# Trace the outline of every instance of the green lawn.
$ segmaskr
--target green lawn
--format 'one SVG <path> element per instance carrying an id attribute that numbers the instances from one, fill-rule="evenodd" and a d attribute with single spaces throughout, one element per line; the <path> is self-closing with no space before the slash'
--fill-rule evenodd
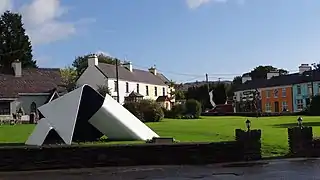
<path id="1" fill-rule="evenodd" d="M 236 128 L 245 128 L 245 123 L 246 117 L 230 117 L 232 116 L 225 117 L 203 117 L 199 120 L 178 120 L 166 119 L 158 123 L 148 123 L 149 128 L 150 127 L 161 136 L 168 137 L 172 137 L 182 142 L 196 142 L 223 141 L 234 140 L 234 132 Z M 253 118 L 249 118 L 251 121 L 252 129 L 262 129 L 262 140 L 263 156 L 273 156 L 284 155 L 288 152 L 287 131 L 287 127 L 295 126 L 297 117 L 292 116 L 292 117 L 285 116 L 283 117 L 273 117 Z M 11 126 L 7 125 L 5 126 L 0 126 L 0 143 L 23 143 L 31 132 L 35 125 L 21 125 Z M 320 134 L 320 117 L 303 117 L 303 124 L 306 125 L 313 126 L 314 135 Z M 114 142 L 111 144 L 120 143 L 118 142 Z"/>

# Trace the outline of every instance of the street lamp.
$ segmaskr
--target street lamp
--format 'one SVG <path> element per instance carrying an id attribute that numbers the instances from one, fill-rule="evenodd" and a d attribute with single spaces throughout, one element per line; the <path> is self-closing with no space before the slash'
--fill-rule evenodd
<path id="1" fill-rule="evenodd" d="M 247 129 L 247 131 L 250 131 L 251 122 L 248 118 L 245 122 Z"/>
<path id="2" fill-rule="evenodd" d="M 297 122 L 298 120 L 298 126 L 301 127 L 302 127 L 302 121 L 303 121 L 302 117 L 298 117 Z"/>

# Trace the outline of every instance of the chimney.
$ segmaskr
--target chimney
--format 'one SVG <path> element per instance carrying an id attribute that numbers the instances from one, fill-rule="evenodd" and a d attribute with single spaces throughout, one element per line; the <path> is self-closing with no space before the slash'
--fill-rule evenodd
<path id="1" fill-rule="evenodd" d="M 155 66 L 154 66 L 150 68 L 149 71 L 150 72 L 155 75 L 157 75 L 157 70 Z"/>
<path id="2" fill-rule="evenodd" d="M 13 62 L 12 63 L 12 68 L 14 69 L 15 77 L 21 77 L 22 75 L 22 70 L 21 63 L 18 59 Z"/>
<path id="3" fill-rule="evenodd" d="M 250 75 L 248 74 L 246 74 L 242 76 L 242 84 L 243 84 L 248 81 L 251 81 L 252 79 Z"/>
<path id="4" fill-rule="evenodd" d="M 279 76 L 280 75 L 279 71 L 271 71 L 267 73 L 267 79 L 271 79 L 273 77 Z"/>
<path id="5" fill-rule="evenodd" d="M 127 68 L 130 72 L 133 72 L 133 67 L 131 62 L 129 61 L 124 61 L 123 63 L 123 67 Z"/>
<path id="6" fill-rule="evenodd" d="M 301 64 L 299 67 L 299 73 L 301 74 L 305 72 L 306 71 L 311 71 L 312 69 L 311 65 L 310 67 L 309 64 Z"/>
<path id="7" fill-rule="evenodd" d="M 91 67 L 98 66 L 98 58 L 96 54 L 92 54 L 88 56 L 88 67 Z"/>

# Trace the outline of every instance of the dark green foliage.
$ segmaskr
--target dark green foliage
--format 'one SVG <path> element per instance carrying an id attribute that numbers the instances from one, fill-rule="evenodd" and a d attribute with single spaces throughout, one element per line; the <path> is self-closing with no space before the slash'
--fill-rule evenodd
<path id="1" fill-rule="evenodd" d="M 161 106 L 159 104 L 152 100 L 142 100 L 138 102 L 128 102 L 123 105 L 126 109 L 127 109 L 138 118 L 143 122 L 157 122 L 161 121 L 164 117 L 164 113 Z"/>
<path id="2" fill-rule="evenodd" d="M 191 115 L 195 118 L 199 118 L 201 114 L 202 110 L 201 108 L 201 104 L 196 100 L 192 99 L 188 100 L 187 100 L 185 105 L 186 109 L 186 114 L 190 114 Z"/>
<path id="3" fill-rule="evenodd" d="M 309 108 L 309 113 L 310 115 L 314 115 L 316 116 L 320 115 L 320 96 L 318 95 L 317 95 L 313 97 Z"/>
<path id="4" fill-rule="evenodd" d="M 84 71 L 87 68 L 88 64 L 88 57 L 91 55 L 87 54 L 89 55 L 80 56 L 76 57 L 72 64 L 73 67 L 77 69 L 76 70 L 79 77 Z M 99 63 L 114 64 L 112 65 L 116 64 L 116 61 L 120 62 L 120 60 L 119 59 L 104 55 L 105 54 L 97 54 Z"/>
<path id="5" fill-rule="evenodd" d="M 106 94 L 112 95 L 111 94 L 110 88 L 106 85 L 98 85 L 98 89 L 97 90 L 104 98 Z"/>
<path id="6" fill-rule="evenodd" d="M 177 104 L 173 106 L 171 110 L 169 110 L 163 109 L 165 117 L 168 118 L 179 119 L 183 118 L 183 117 L 186 113 L 186 109 L 185 104 Z"/>
<path id="7" fill-rule="evenodd" d="M 33 58 L 32 51 L 32 46 L 28 36 L 25 31 L 22 21 L 22 17 L 19 13 L 14 13 L 7 11 L 1 15 L 0 20 L 0 65 L 5 68 L 11 69 L 11 63 L 16 60 L 19 59 L 22 64 L 22 67 L 37 67 L 36 62 Z"/>

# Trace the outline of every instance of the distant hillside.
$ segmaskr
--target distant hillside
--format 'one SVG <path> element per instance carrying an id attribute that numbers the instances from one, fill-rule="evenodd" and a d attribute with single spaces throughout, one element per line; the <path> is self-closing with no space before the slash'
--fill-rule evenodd
<path id="1" fill-rule="evenodd" d="M 179 85 L 176 88 L 180 90 L 187 91 L 189 87 L 193 87 L 194 86 L 196 87 L 201 86 L 206 84 L 206 81 L 197 81 L 195 82 L 190 82 Z M 220 83 L 230 84 L 233 82 L 231 81 L 220 81 Z M 210 85 L 212 83 L 218 83 L 218 81 L 209 81 Z"/>

